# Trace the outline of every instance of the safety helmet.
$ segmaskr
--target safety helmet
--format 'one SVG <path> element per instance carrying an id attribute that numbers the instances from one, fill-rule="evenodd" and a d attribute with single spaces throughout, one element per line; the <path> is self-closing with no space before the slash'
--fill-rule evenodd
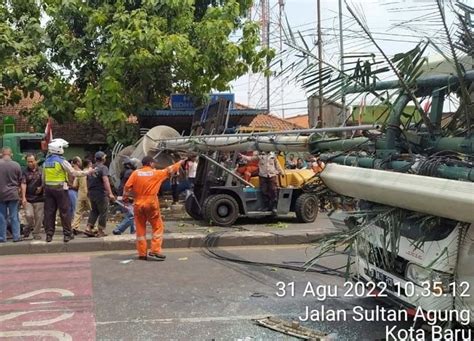
<path id="1" fill-rule="evenodd" d="M 59 138 L 55 139 L 52 139 L 50 143 L 48 145 L 48 152 L 52 154 L 57 154 L 61 155 L 64 154 L 64 148 L 66 148 L 69 146 L 68 142 L 63 139 Z"/>

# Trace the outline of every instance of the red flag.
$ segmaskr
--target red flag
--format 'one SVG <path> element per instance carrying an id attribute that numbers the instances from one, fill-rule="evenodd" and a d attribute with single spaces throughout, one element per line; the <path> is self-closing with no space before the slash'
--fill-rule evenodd
<path id="1" fill-rule="evenodd" d="M 52 128 L 51 118 L 48 118 L 48 119 L 45 130 L 45 140 L 46 144 L 49 144 L 52 139 L 53 139 Z"/>
<path id="2" fill-rule="evenodd" d="M 432 103 L 430 98 L 428 98 L 428 99 L 424 104 L 424 105 L 423 109 L 425 113 L 428 113 L 431 107 Z"/>

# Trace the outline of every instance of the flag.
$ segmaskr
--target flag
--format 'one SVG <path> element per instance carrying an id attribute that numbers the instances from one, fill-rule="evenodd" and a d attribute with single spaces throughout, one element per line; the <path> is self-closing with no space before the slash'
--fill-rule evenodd
<path id="1" fill-rule="evenodd" d="M 428 98 L 428 99 L 424 104 L 424 105 L 423 109 L 425 113 L 428 113 L 431 107 L 432 103 L 430 98 Z"/>
<path id="2" fill-rule="evenodd" d="M 52 139 L 53 139 L 52 128 L 51 118 L 48 118 L 48 119 L 45 130 L 45 140 L 46 144 L 49 144 Z"/>

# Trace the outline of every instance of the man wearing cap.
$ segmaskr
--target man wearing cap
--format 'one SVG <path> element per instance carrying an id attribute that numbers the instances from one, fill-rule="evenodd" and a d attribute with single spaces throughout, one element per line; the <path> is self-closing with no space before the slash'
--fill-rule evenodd
<path id="1" fill-rule="evenodd" d="M 71 164 L 63 158 L 64 148 L 68 147 L 68 142 L 62 139 L 53 139 L 48 145 L 48 154 L 43 165 L 44 189 L 44 223 L 46 234 L 46 242 L 51 242 L 55 231 L 56 215 L 58 209 L 63 229 L 64 242 L 67 242 L 74 238 L 71 229 L 70 202 L 68 192 L 68 176 L 81 177 L 86 176 L 94 171 L 83 171 L 75 170 Z"/>
<path id="2" fill-rule="evenodd" d="M 160 170 L 155 169 L 155 163 L 153 157 L 145 156 L 142 161 L 143 167 L 133 172 L 125 185 L 123 199 L 126 203 L 129 195 L 133 194 L 134 198 L 134 218 L 136 230 L 136 246 L 140 260 L 150 260 L 163 261 L 166 257 L 161 254 L 161 250 L 164 228 L 159 206 L 158 195 L 162 182 L 167 179 L 172 175 L 178 172 L 179 168 L 184 164 L 184 159 L 164 169 Z M 146 224 L 147 220 L 152 224 L 152 231 L 151 250 L 147 255 Z"/>
<path id="3" fill-rule="evenodd" d="M 91 209 L 88 220 L 86 229 L 84 232 L 87 236 L 103 237 L 107 235 L 105 232 L 109 205 L 109 200 L 114 201 L 115 198 L 112 192 L 108 176 L 109 176 L 109 172 L 108 167 L 105 165 L 106 155 L 102 150 L 95 153 L 95 172 L 88 176 L 87 182 L 88 188 L 88 194 L 91 205 Z M 98 227 L 96 230 L 95 225 L 98 221 Z"/>

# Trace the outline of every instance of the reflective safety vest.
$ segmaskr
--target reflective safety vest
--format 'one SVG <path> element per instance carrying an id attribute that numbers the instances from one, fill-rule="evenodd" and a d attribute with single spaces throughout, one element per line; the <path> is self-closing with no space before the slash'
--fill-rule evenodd
<path id="1" fill-rule="evenodd" d="M 46 159 L 43 165 L 43 171 L 44 175 L 45 185 L 50 186 L 62 186 L 67 180 L 67 173 L 62 166 L 62 162 L 64 161 L 64 158 L 57 155 L 49 155 Z"/>

